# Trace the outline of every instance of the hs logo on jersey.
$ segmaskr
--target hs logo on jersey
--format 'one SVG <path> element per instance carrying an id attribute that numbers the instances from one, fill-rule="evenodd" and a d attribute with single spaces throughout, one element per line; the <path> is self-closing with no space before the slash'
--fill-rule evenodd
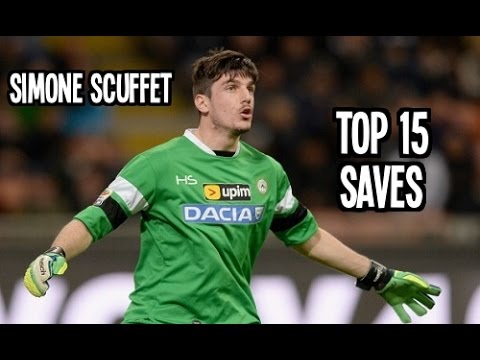
<path id="1" fill-rule="evenodd" d="M 184 185 L 197 185 L 198 183 L 198 181 L 192 176 L 194 175 L 188 175 L 180 176 L 176 175 L 176 184 L 179 185 L 183 184 Z"/>

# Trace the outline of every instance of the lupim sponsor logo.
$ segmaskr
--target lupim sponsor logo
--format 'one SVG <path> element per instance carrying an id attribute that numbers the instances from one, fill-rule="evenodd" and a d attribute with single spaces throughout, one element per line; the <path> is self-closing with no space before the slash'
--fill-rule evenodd
<path id="1" fill-rule="evenodd" d="M 250 186 L 246 184 L 204 184 L 203 187 L 205 199 L 210 200 L 214 200 L 218 201 L 223 200 L 237 200 L 246 201 L 251 199 L 251 193 Z"/>

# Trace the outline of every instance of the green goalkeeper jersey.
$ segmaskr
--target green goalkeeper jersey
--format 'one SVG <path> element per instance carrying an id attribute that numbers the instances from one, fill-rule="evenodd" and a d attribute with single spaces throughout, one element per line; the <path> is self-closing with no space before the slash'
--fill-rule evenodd
<path id="1" fill-rule="evenodd" d="M 288 246 L 305 242 L 319 229 L 312 214 L 294 196 L 288 179 L 280 163 L 242 141 L 232 157 L 217 156 L 188 129 L 185 134 L 137 155 L 123 168 L 115 179 L 93 204 L 74 216 L 84 223 L 96 241 L 112 231 L 129 216 L 141 212 L 140 237 L 141 241 L 139 257 L 134 273 L 134 289 L 130 296 L 131 301 L 124 317 L 123 323 L 260 323 L 250 285 L 250 281 L 255 260 L 270 230 Z"/>

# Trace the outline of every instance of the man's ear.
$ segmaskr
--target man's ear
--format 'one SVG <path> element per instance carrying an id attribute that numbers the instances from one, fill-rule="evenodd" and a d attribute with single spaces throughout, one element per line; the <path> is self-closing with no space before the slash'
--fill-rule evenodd
<path id="1" fill-rule="evenodd" d="M 195 105 L 197 109 L 200 113 L 207 113 L 209 110 L 209 100 L 207 96 L 203 94 L 197 94 L 194 99 Z"/>

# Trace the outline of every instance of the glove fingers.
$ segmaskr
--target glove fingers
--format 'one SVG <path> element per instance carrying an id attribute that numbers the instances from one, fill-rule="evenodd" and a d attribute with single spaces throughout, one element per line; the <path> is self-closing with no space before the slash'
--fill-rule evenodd
<path id="1" fill-rule="evenodd" d="M 30 264 L 25 273 L 24 278 L 24 285 L 31 294 L 37 297 L 44 296 L 49 288 L 48 280 L 52 278 L 53 275 L 61 275 L 67 270 L 67 263 L 65 257 L 53 252 L 49 252 L 40 255 Z"/>
<path id="2" fill-rule="evenodd" d="M 426 290 L 422 290 L 428 294 L 435 296 L 436 296 L 440 295 L 441 291 L 441 288 L 437 286 L 430 284 L 428 288 Z"/>
<path id="3" fill-rule="evenodd" d="M 425 315 L 427 313 L 427 309 L 426 309 L 421 305 L 418 303 L 413 299 L 412 299 L 407 302 L 406 303 L 407 306 L 414 311 L 416 315 L 421 316 Z"/>
<path id="4" fill-rule="evenodd" d="M 34 271 L 29 267 L 26 271 L 25 275 L 24 276 L 24 284 L 28 291 L 33 295 L 37 297 L 39 297 L 44 296 L 49 286 L 47 282 L 38 281 L 38 280 L 35 276 Z"/>
<path id="5" fill-rule="evenodd" d="M 423 293 L 419 293 L 421 292 L 418 293 L 414 295 L 414 299 L 416 300 L 425 306 L 429 309 L 432 309 L 435 304 L 435 301 L 429 296 Z"/>
<path id="6" fill-rule="evenodd" d="M 403 279 L 408 281 L 413 285 L 420 288 L 422 292 L 426 292 L 426 293 L 431 295 L 438 296 L 441 292 L 441 288 L 435 285 L 430 284 L 423 278 L 418 275 L 413 273 L 407 272 L 408 273 L 403 273 Z"/>
<path id="7" fill-rule="evenodd" d="M 411 318 L 410 317 L 401 304 L 397 304 L 392 306 L 397 315 L 403 323 L 409 323 L 411 322 Z"/>

